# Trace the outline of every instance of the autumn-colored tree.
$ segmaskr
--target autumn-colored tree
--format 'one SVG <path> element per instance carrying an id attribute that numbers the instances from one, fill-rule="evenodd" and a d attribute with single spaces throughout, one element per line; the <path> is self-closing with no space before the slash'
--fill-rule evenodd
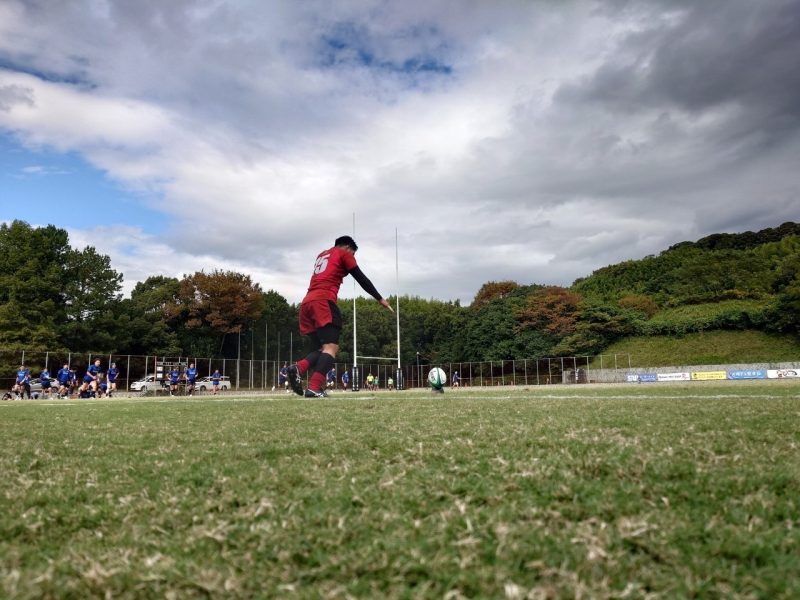
<path id="1" fill-rule="evenodd" d="M 187 329 L 208 328 L 209 332 L 218 342 L 218 347 L 221 351 L 227 334 L 243 331 L 248 324 L 258 319 L 262 314 L 264 307 L 264 297 L 260 286 L 252 282 L 251 278 L 247 275 L 231 271 L 214 270 L 210 273 L 200 271 L 186 277 L 181 281 L 177 299 L 165 307 L 165 312 L 172 321 L 183 321 Z"/>
<path id="2" fill-rule="evenodd" d="M 483 284 L 472 302 L 472 307 L 479 307 L 487 304 L 495 300 L 502 299 L 508 296 L 508 294 L 519 287 L 518 283 L 509 280 L 497 282 L 491 281 Z"/>
<path id="3" fill-rule="evenodd" d="M 648 296 L 636 294 L 630 294 L 621 298 L 618 303 L 621 308 L 634 311 L 645 315 L 648 319 L 654 316 L 659 311 L 658 304 Z"/>
<path id="4" fill-rule="evenodd" d="M 541 331 L 548 335 L 555 337 L 562 337 L 574 333 L 579 316 L 579 306 L 582 299 L 579 295 L 559 286 L 549 286 L 539 289 L 530 294 L 524 307 L 518 310 L 516 316 L 519 330 L 523 331 L 530 329 Z"/>

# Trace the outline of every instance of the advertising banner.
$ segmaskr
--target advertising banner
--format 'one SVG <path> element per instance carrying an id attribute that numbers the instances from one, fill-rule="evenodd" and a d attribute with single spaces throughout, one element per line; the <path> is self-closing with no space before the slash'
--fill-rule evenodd
<path id="1" fill-rule="evenodd" d="M 637 375 L 637 382 L 657 382 L 657 375 L 653 373 L 645 373 Z"/>
<path id="2" fill-rule="evenodd" d="M 680 372 L 676 373 L 661 373 L 657 374 L 657 381 L 689 381 L 691 378 L 690 373 L 686 372 Z"/>
<path id="3" fill-rule="evenodd" d="M 778 379 L 785 378 L 795 378 L 800 377 L 800 370 L 796 369 L 784 369 L 772 370 L 772 369 L 767 371 L 767 377 L 771 379 L 778 378 Z"/>
<path id="4" fill-rule="evenodd" d="M 755 379 L 763 379 L 767 378 L 767 374 L 766 370 L 733 370 L 728 372 L 728 378 L 732 380 Z"/>
<path id="5" fill-rule="evenodd" d="M 723 380 L 727 379 L 727 371 L 707 371 L 703 372 L 691 372 L 691 379 L 696 381 L 719 380 Z"/>

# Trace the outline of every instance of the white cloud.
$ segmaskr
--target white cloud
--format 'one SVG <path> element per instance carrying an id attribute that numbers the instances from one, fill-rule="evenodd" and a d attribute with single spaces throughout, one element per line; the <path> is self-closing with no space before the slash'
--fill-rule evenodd
<path id="1" fill-rule="evenodd" d="M 606 264 L 659 251 L 674 242 L 716 231 L 766 227 L 798 213 L 797 127 L 775 132 L 758 120 L 780 87 L 761 72 L 756 80 L 770 95 L 733 85 L 727 97 L 721 83 L 705 91 L 703 71 L 672 48 L 675 39 L 697 40 L 688 34 L 710 17 L 702 7 L 675 10 L 670 4 L 450 2 L 246 3 L 233 2 L 101 3 L 85 1 L 39 8 L 17 0 L 0 5 L 0 57 L 9 68 L 0 71 L 0 129 L 11 131 L 28 147 L 46 146 L 79 153 L 112 178 L 142 193 L 143 202 L 169 215 L 171 228 L 159 238 L 133 227 L 118 243 L 113 235 L 100 236 L 114 264 L 130 282 L 187 264 L 239 269 L 297 302 L 302 296 L 313 256 L 340 234 L 351 232 L 353 212 L 365 271 L 385 294 L 394 292 L 394 230 L 399 228 L 402 293 L 469 301 L 484 281 L 502 279 L 565 284 Z M 713 17 L 736 28 L 748 4 L 741 0 Z M 776 9 L 755 14 L 755 28 L 769 32 Z M 676 92 L 664 83 L 674 79 L 695 88 Z M 96 232 L 73 232 L 75 238 L 96 239 Z M 724 46 L 727 28 L 718 26 L 716 36 Z M 754 197 L 771 199 L 753 211 Z"/>

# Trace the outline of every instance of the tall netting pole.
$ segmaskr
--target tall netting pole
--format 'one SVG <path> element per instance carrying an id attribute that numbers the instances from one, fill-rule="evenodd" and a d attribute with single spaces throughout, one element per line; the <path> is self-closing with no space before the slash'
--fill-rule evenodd
<path id="1" fill-rule="evenodd" d="M 398 234 L 397 227 L 395 231 L 396 267 L 396 323 L 397 345 L 397 357 L 396 380 L 396 390 L 404 390 L 403 372 L 401 366 L 401 350 L 400 327 L 400 312 L 399 301 L 400 295 L 399 272 Z"/>
<path id="2" fill-rule="evenodd" d="M 356 299 L 356 282 L 353 278 L 353 359 L 352 380 L 351 391 L 356 392 L 360 390 L 360 382 L 357 349 L 357 322 Z M 356 234 L 356 226 L 355 211 L 353 214 L 353 237 L 355 240 Z"/>

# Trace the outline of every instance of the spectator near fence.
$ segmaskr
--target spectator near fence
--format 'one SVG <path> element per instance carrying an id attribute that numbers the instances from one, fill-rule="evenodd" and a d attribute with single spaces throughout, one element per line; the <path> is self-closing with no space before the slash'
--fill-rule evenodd
<path id="1" fill-rule="evenodd" d="M 46 368 L 41 371 L 39 378 L 41 385 L 42 396 L 46 395 L 49 400 L 51 397 L 51 377 L 48 369 Z"/>
<path id="2" fill-rule="evenodd" d="M 186 388 L 188 396 L 192 396 L 195 388 L 196 380 L 198 372 L 196 368 L 194 363 L 190 363 L 184 374 L 186 381 Z"/>
<path id="3" fill-rule="evenodd" d="M 173 367 L 169 373 L 170 389 L 170 396 L 178 395 L 179 391 L 179 384 L 180 372 L 177 366 L 173 366 Z"/>
<path id="4" fill-rule="evenodd" d="M 326 386 L 331 389 L 335 388 L 336 380 L 336 372 L 335 368 L 331 368 L 328 372 L 326 377 L 327 379 Z"/>
<path id="5" fill-rule="evenodd" d="M 83 383 L 80 388 L 81 397 L 88 392 L 94 392 L 95 396 L 99 391 L 99 383 L 98 378 L 100 371 L 101 363 L 101 359 L 96 359 L 93 364 L 90 364 L 83 378 Z"/>
<path id="6" fill-rule="evenodd" d="M 289 393 L 291 391 L 288 386 L 289 385 L 288 380 L 288 363 L 284 363 L 283 367 L 279 370 L 279 386 L 285 388 L 286 393 Z"/>
<path id="7" fill-rule="evenodd" d="M 112 362 L 106 376 L 107 384 L 107 393 L 108 397 L 112 397 L 113 393 L 117 390 L 117 386 L 116 382 L 119 372 L 116 366 L 116 363 Z"/>
<path id="8" fill-rule="evenodd" d="M 218 369 L 212 374 L 212 383 L 213 395 L 217 395 L 219 391 L 221 375 Z"/>
<path id="9" fill-rule="evenodd" d="M 350 378 L 349 371 L 345 370 L 341 377 L 342 386 L 344 390 L 347 390 L 349 386 Z"/>
<path id="10" fill-rule="evenodd" d="M 69 396 L 70 390 L 70 385 L 72 378 L 72 374 L 67 363 L 64 363 L 63 367 L 58 371 L 57 378 L 59 385 L 58 396 L 63 399 Z"/>
<path id="11" fill-rule="evenodd" d="M 16 374 L 16 379 L 15 390 L 19 398 L 23 398 L 27 395 L 28 400 L 31 398 L 31 394 L 30 379 L 31 381 L 30 371 L 22 364 Z"/>

